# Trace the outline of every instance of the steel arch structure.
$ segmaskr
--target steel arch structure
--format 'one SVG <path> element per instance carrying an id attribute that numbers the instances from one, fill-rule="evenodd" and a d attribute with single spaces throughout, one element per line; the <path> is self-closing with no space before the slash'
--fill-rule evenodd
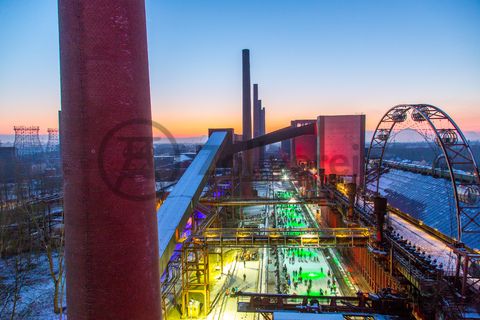
<path id="1" fill-rule="evenodd" d="M 400 127 L 408 121 L 414 124 L 421 124 L 432 131 L 435 142 L 442 152 L 448 169 L 452 186 L 456 215 L 457 242 L 462 242 L 462 233 L 480 233 L 480 188 L 479 171 L 468 142 L 460 129 L 450 116 L 437 107 L 426 104 L 403 104 L 394 107 L 387 111 L 378 124 L 372 137 L 367 155 L 365 172 L 364 189 L 366 193 L 379 194 L 380 176 L 386 171 L 383 162 L 385 150 L 396 127 Z M 470 183 L 461 183 L 458 177 L 460 170 L 468 171 L 472 173 L 474 177 Z M 374 186 L 370 191 L 368 186 Z"/>

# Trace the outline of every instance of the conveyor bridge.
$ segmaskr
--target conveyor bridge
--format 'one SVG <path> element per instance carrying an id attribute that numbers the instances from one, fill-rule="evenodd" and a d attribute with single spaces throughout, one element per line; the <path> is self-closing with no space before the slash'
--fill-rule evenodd
<path id="1" fill-rule="evenodd" d="M 373 232 L 368 228 L 300 228 L 290 229 L 268 228 L 209 228 L 193 236 L 191 241 L 209 246 L 234 247 L 263 247 L 268 246 L 291 247 L 307 246 L 319 248 L 322 247 L 349 247 L 366 246 Z"/>

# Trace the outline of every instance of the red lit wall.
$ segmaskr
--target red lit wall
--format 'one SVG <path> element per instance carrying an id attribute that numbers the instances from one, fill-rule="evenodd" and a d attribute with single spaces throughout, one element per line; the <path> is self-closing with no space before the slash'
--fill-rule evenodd
<path id="1" fill-rule="evenodd" d="M 291 139 L 291 164 L 301 164 L 305 163 L 316 162 L 317 139 L 316 135 L 304 135 Z M 295 120 L 291 122 L 292 127 L 296 127 L 306 125 L 315 122 L 315 120 Z"/>
<path id="2" fill-rule="evenodd" d="M 326 174 L 349 175 L 357 175 L 357 184 L 363 181 L 364 169 L 365 124 L 365 115 L 342 115 L 338 116 L 318 116 L 317 121 L 318 148 L 319 168 L 324 168 Z"/>

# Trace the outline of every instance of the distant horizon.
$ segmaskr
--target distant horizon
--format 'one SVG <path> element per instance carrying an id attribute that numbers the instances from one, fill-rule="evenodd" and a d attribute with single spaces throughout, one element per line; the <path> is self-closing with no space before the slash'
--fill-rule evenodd
<path id="1" fill-rule="evenodd" d="M 189 136 L 173 136 L 174 139 L 181 143 L 197 143 L 202 144 L 207 141 L 208 136 L 206 133 L 205 135 Z M 404 137 L 400 136 L 396 139 L 395 143 L 416 143 L 423 142 L 424 138 L 419 134 L 414 132 L 410 134 L 408 132 Z M 475 142 L 480 142 L 480 130 L 478 131 L 462 131 L 468 141 Z M 15 134 L 0 134 L 0 144 L 6 143 L 11 144 L 14 142 Z M 374 130 L 367 130 L 365 136 L 365 142 L 368 146 L 372 137 Z M 39 138 L 42 143 L 46 143 L 48 139 L 48 134 L 39 134 Z"/>

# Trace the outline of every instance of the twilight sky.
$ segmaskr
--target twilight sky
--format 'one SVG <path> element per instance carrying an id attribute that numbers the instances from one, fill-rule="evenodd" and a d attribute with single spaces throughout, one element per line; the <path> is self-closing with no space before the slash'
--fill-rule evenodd
<path id="1" fill-rule="evenodd" d="M 383 113 L 392 106 L 403 103 L 428 103 L 441 107 L 454 118 L 464 131 L 480 131 L 480 1 L 449 0 L 348 1 L 344 0 L 146 0 L 153 118 L 178 136 L 205 135 L 208 127 L 232 127 L 241 132 L 241 50 L 248 47 L 251 51 L 252 83 L 259 83 L 261 100 L 267 109 L 267 132 L 287 125 L 291 119 L 312 118 L 322 114 L 367 114 L 367 129 L 373 129 Z M 13 133 L 12 125 L 39 125 L 44 133 L 48 127 L 57 127 L 57 111 L 60 107 L 57 0 L 0 0 L 0 134 Z"/>

